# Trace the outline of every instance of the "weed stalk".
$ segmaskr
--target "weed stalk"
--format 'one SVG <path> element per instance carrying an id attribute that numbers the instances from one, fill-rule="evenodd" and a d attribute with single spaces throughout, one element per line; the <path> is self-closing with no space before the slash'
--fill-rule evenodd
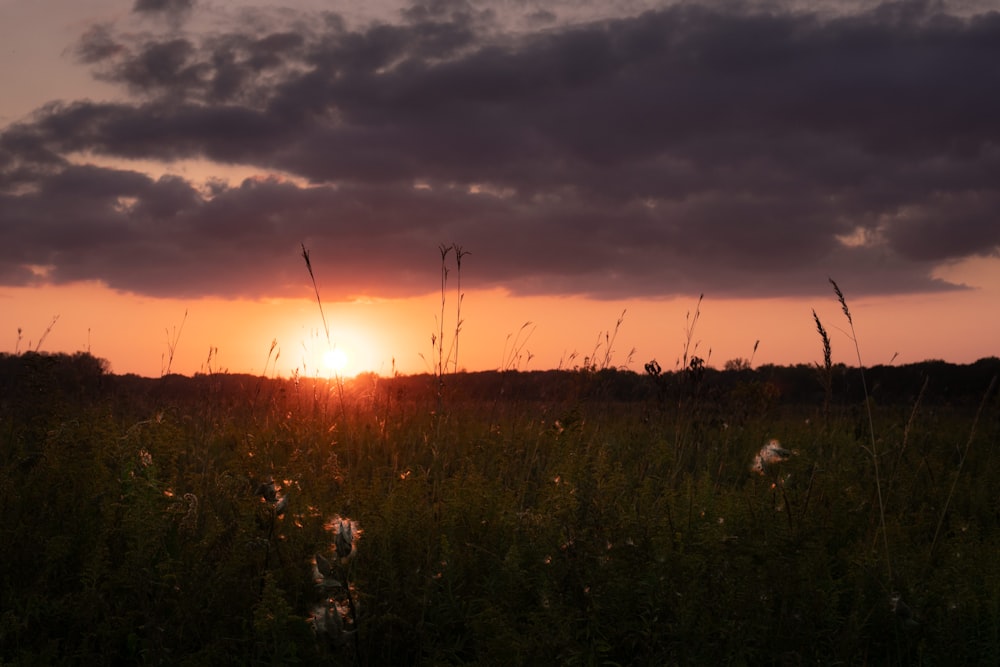
<path id="1" fill-rule="evenodd" d="M 60 317 L 59 315 L 55 315 L 52 320 L 39 339 L 34 349 L 35 353 L 39 351 L 44 341 L 48 336 Z M 20 335 L 20 329 L 19 332 Z"/>
<path id="2" fill-rule="evenodd" d="M 333 349 L 329 328 L 318 289 L 318 285 L 311 264 L 310 254 L 303 243 L 301 244 L 302 256 L 306 265 L 314 290 L 324 328 L 328 351 Z M 343 381 L 338 370 L 335 370 L 335 380 L 338 391 L 342 416 L 346 413 Z"/>
<path id="3" fill-rule="evenodd" d="M 167 345 L 168 351 L 166 364 L 164 367 L 161 359 L 161 377 L 171 373 L 171 369 L 176 350 L 188 313 L 186 308 L 179 328 L 175 328 L 173 337 L 171 338 L 169 329 L 166 331 L 167 335 Z M 56 322 L 53 319 L 53 324 Z M 47 329 L 46 336 L 48 331 Z"/>
<path id="4" fill-rule="evenodd" d="M 855 347 L 862 385 L 869 428 L 870 442 L 870 449 L 868 450 L 873 462 L 875 483 L 879 508 L 880 530 L 882 534 L 888 577 L 888 581 L 892 582 L 893 578 L 889 545 L 886 527 L 884 501 L 880 478 L 879 457 L 877 450 L 871 404 L 867 386 L 859 343 L 853 324 L 853 319 L 843 294 L 837 283 L 830 277 L 829 279 L 849 324 L 850 332 L 849 336 Z"/>
<path id="5" fill-rule="evenodd" d="M 450 365 L 453 372 L 458 372 L 458 354 L 460 333 L 463 324 L 461 308 L 465 296 L 461 291 L 461 262 L 463 257 L 471 253 L 463 249 L 461 245 L 454 243 L 448 245 L 441 243 L 439 247 L 441 257 L 440 276 L 440 293 L 441 297 L 440 314 L 436 317 L 437 326 L 431 335 L 432 353 L 436 354 L 432 370 L 436 380 L 437 404 L 437 414 L 441 413 L 444 407 L 444 376 Z M 448 255 L 455 251 L 457 295 L 456 316 L 454 333 L 446 354 L 445 349 L 445 316 L 447 296 L 447 282 L 450 271 L 447 261 Z"/>
<path id="6" fill-rule="evenodd" d="M 813 308 L 812 313 L 815 324 L 822 341 L 823 349 L 824 363 L 822 367 L 817 366 L 820 374 L 820 381 L 824 390 L 824 402 L 823 407 L 824 423 L 824 427 L 828 427 L 830 406 L 832 401 L 832 355 L 831 342 L 828 334 L 826 330 L 823 326 L 815 310 Z"/>
<path id="7" fill-rule="evenodd" d="M 454 373 L 458 371 L 459 351 L 459 336 L 463 322 L 461 314 L 461 309 L 464 298 L 464 294 L 461 290 L 461 268 L 462 258 L 466 255 L 470 253 L 457 244 L 453 244 L 456 262 L 456 321 L 454 335 L 452 342 L 452 348 L 450 354 L 452 358 L 453 368 Z"/>

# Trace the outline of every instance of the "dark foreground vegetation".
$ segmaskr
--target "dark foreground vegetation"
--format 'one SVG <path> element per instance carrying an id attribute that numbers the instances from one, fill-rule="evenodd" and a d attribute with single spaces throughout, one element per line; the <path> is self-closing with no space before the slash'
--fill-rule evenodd
<path id="1" fill-rule="evenodd" d="M 993 385 L 1000 359 L 963 366 L 934 363 L 866 369 L 810 367 L 634 373 L 612 370 L 467 374 L 332 381 L 217 375 L 152 379 L 110 375 L 94 357 L 28 354 L 0 358 L 0 664 L 339 665 L 1000 664 L 1000 394 Z M 749 469 L 762 446 L 773 437 L 792 453 L 782 462 L 767 460 L 760 475 Z"/>

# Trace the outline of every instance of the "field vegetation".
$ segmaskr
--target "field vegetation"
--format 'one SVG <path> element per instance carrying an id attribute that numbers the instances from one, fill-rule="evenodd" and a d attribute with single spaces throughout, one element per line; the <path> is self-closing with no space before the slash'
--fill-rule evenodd
<path id="1" fill-rule="evenodd" d="M 862 369 L 829 364 L 753 368 L 743 360 L 716 371 L 694 356 L 672 373 L 651 362 L 641 374 L 591 362 L 560 371 L 460 373 L 441 365 L 423 376 L 334 380 L 218 374 L 148 378 L 110 374 L 100 358 L 31 352 L 0 358 L 0 664 L 345 665 L 1000 664 L 1000 400 L 995 385 L 1000 359 L 960 367 L 939 362 Z M 780 456 L 761 450 L 772 438 L 780 441 Z"/>

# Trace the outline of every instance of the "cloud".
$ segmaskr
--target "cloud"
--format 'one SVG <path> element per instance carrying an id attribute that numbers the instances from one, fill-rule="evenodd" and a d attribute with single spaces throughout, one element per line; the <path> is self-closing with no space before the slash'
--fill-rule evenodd
<path id="1" fill-rule="evenodd" d="M 336 14 L 252 16 L 223 30 L 198 31 L 194 3 L 137 2 L 136 11 L 190 9 L 185 30 L 130 32 L 107 25 L 82 34 L 76 56 L 100 78 L 121 85 L 128 96 L 116 102 L 73 100 L 51 104 L 0 133 L 0 230 L 16 241 L 0 249 L 0 279 L 9 284 L 102 280 L 116 289 L 167 296 L 258 296 L 300 293 L 304 282 L 297 249 L 305 241 L 329 294 L 398 296 L 433 290 L 436 246 L 454 240 L 472 252 L 462 284 L 529 294 L 584 294 L 606 299 L 707 292 L 717 296 L 825 294 L 830 274 L 854 293 L 906 293 L 958 288 L 931 276 L 940 262 L 997 254 L 1000 157 L 1000 71 L 984 65 L 1000 58 L 1000 13 L 957 16 L 935 3 L 890 3 L 859 12 L 760 11 L 740 6 L 677 5 L 633 15 L 561 23 L 557 13 L 527 10 L 516 28 L 496 13 L 456 1 L 409 6 L 395 20 L 355 26 Z M 197 159 L 256 171 L 261 177 L 228 184 L 179 175 L 155 178 L 115 160 L 173 163 Z"/>
<path id="2" fill-rule="evenodd" d="M 133 11 L 138 13 L 153 12 L 161 12 L 174 13 L 185 12 L 191 10 L 195 4 L 193 0 L 135 0 Z"/>

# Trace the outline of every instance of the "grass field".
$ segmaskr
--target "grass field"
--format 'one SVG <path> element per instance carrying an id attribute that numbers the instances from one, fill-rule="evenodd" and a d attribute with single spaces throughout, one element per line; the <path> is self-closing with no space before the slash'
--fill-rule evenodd
<path id="1" fill-rule="evenodd" d="M 104 664 L 566 665 L 845 664 L 1000 664 L 1000 400 L 994 384 L 1000 359 L 959 367 L 938 363 L 867 369 L 864 391 L 858 369 L 808 367 L 635 373 L 586 367 L 558 372 L 462 373 L 336 381 L 221 375 L 151 379 L 110 375 L 92 356 L 27 354 L 0 358 L 0 591 L 0 663 L 13 665 Z M 755 458 L 772 438 L 789 452 L 752 470 Z"/>

